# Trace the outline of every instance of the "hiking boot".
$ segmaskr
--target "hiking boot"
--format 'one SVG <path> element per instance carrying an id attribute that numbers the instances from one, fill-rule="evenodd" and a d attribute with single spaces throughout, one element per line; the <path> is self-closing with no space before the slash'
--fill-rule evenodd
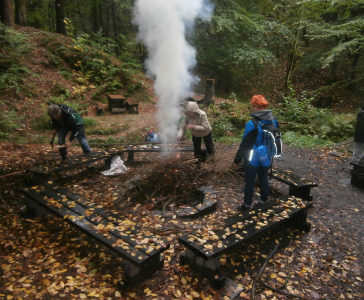
<path id="1" fill-rule="evenodd" d="M 260 198 L 258 202 L 254 207 L 254 208 L 258 208 L 259 210 L 259 206 L 260 207 L 264 204 L 265 204 L 271 200 L 264 201 L 263 202 Z"/>
<path id="2" fill-rule="evenodd" d="M 241 204 L 237 206 L 237 210 L 242 211 L 250 210 L 250 205 L 249 207 L 244 204 Z"/>

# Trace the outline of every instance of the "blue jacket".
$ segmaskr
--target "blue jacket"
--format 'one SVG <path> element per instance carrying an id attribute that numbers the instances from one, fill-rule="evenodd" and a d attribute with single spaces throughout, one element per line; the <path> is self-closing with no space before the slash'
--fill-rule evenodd
<path id="1" fill-rule="evenodd" d="M 236 154 L 234 161 L 235 165 L 241 162 L 243 158 L 249 160 L 250 164 L 257 167 L 262 166 L 262 164 L 258 156 L 257 149 L 262 143 L 263 135 L 263 131 L 262 127 L 258 124 L 258 131 L 255 130 L 255 125 L 251 119 L 246 125 L 243 137 L 239 149 Z M 271 110 L 264 110 L 262 111 L 257 111 L 252 113 L 251 116 L 258 118 L 265 124 L 270 124 L 272 121 L 277 128 L 279 123 L 274 119 Z"/>

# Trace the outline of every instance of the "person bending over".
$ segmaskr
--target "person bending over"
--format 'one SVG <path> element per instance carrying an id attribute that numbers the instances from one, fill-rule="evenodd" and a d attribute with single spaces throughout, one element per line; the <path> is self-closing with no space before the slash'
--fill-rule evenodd
<path id="1" fill-rule="evenodd" d="M 67 149 L 71 144 L 75 138 L 79 141 L 84 154 L 88 154 L 92 152 L 88 144 L 85 134 L 85 130 L 82 118 L 74 109 L 64 104 L 58 105 L 50 105 L 48 108 L 48 114 L 51 118 L 51 120 L 53 127 L 53 133 L 52 142 L 58 132 L 58 140 L 59 152 L 63 160 L 67 160 Z M 65 140 L 69 131 L 71 132 L 71 136 L 70 136 L 68 141 Z"/>
<path id="2" fill-rule="evenodd" d="M 186 129 L 190 129 L 191 131 L 194 148 L 194 152 L 195 158 L 200 160 L 204 158 L 202 154 L 201 145 L 203 139 L 205 144 L 208 156 L 215 153 L 213 140 L 212 135 L 212 129 L 210 125 L 205 112 L 199 109 L 197 102 L 188 102 L 186 106 L 185 112 L 185 116 L 180 127 L 177 139 L 181 139 L 184 134 Z"/>

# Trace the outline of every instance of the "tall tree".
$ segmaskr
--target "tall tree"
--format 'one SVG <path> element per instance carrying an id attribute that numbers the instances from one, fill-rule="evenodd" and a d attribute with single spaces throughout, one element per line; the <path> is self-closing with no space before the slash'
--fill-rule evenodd
<path id="1" fill-rule="evenodd" d="M 92 29 L 95 33 L 96 32 L 100 29 L 98 13 L 98 6 L 96 0 L 91 0 L 91 13 L 92 19 L 91 17 Z"/>
<path id="2" fill-rule="evenodd" d="M 25 0 L 15 0 L 15 23 L 21 26 L 27 26 L 27 22 L 26 5 Z"/>
<path id="3" fill-rule="evenodd" d="M 0 18 L 1 22 L 10 27 L 14 27 L 13 4 L 12 6 L 12 0 L 0 0 Z"/>
<path id="4" fill-rule="evenodd" d="M 59 33 L 67 35 L 66 29 L 66 25 L 64 21 L 65 17 L 64 0 L 55 0 L 56 19 L 56 32 Z"/>

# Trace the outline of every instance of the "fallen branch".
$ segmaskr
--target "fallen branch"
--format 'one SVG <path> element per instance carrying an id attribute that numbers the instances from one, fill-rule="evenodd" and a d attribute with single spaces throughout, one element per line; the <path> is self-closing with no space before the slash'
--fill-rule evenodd
<path id="1" fill-rule="evenodd" d="M 256 299 L 255 298 L 255 290 L 256 282 L 259 281 L 262 274 L 267 266 L 267 265 L 269 261 L 274 255 L 278 248 L 278 245 L 275 245 L 275 247 L 271 253 L 267 258 L 261 269 L 255 279 L 253 283 L 251 297 L 252 300 Z"/>
<path id="2" fill-rule="evenodd" d="M 167 204 L 168 204 L 175 199 L 177 198 L 175 197 L 170 198 L 169 200 L 162 204 L 162 212 L 161 214 L 163 218 L 165 215 L 165 209 Z"/>
<path id="3" fill-rule="evenodd" d="M 260 280 L 259 279 L 259 284 L 260 282 L 263 286 L 276 292 L 287 296 L 294 297 L 307 300 L 314 300 L 311 298 L 306 297 L 308 296 L 301 296 L 296 294 L 292 294 L 288 292 L 283 291 L 275 288 Z"/>
<path id="4" fill-rule="evenodd" d="M 8 176 L 15 175 L 26 171 L 24 170 L 22 171 L 20 171 L 11 173 L 1 176 L 0 177 L 1 178 L 7 177 Z"/>
<path id="5" fill-rule="evenodd" d="M 288 273 L 288 274 L 284 283 L 279 287 L 278 288 L 279 290 L 283 290 L 288 282 L 291 276 L 291 272 L 289 260 L 289 257 L 287 257 Z M 289 246 L 290 248 L 293 239 L 291 239 Z"/>

